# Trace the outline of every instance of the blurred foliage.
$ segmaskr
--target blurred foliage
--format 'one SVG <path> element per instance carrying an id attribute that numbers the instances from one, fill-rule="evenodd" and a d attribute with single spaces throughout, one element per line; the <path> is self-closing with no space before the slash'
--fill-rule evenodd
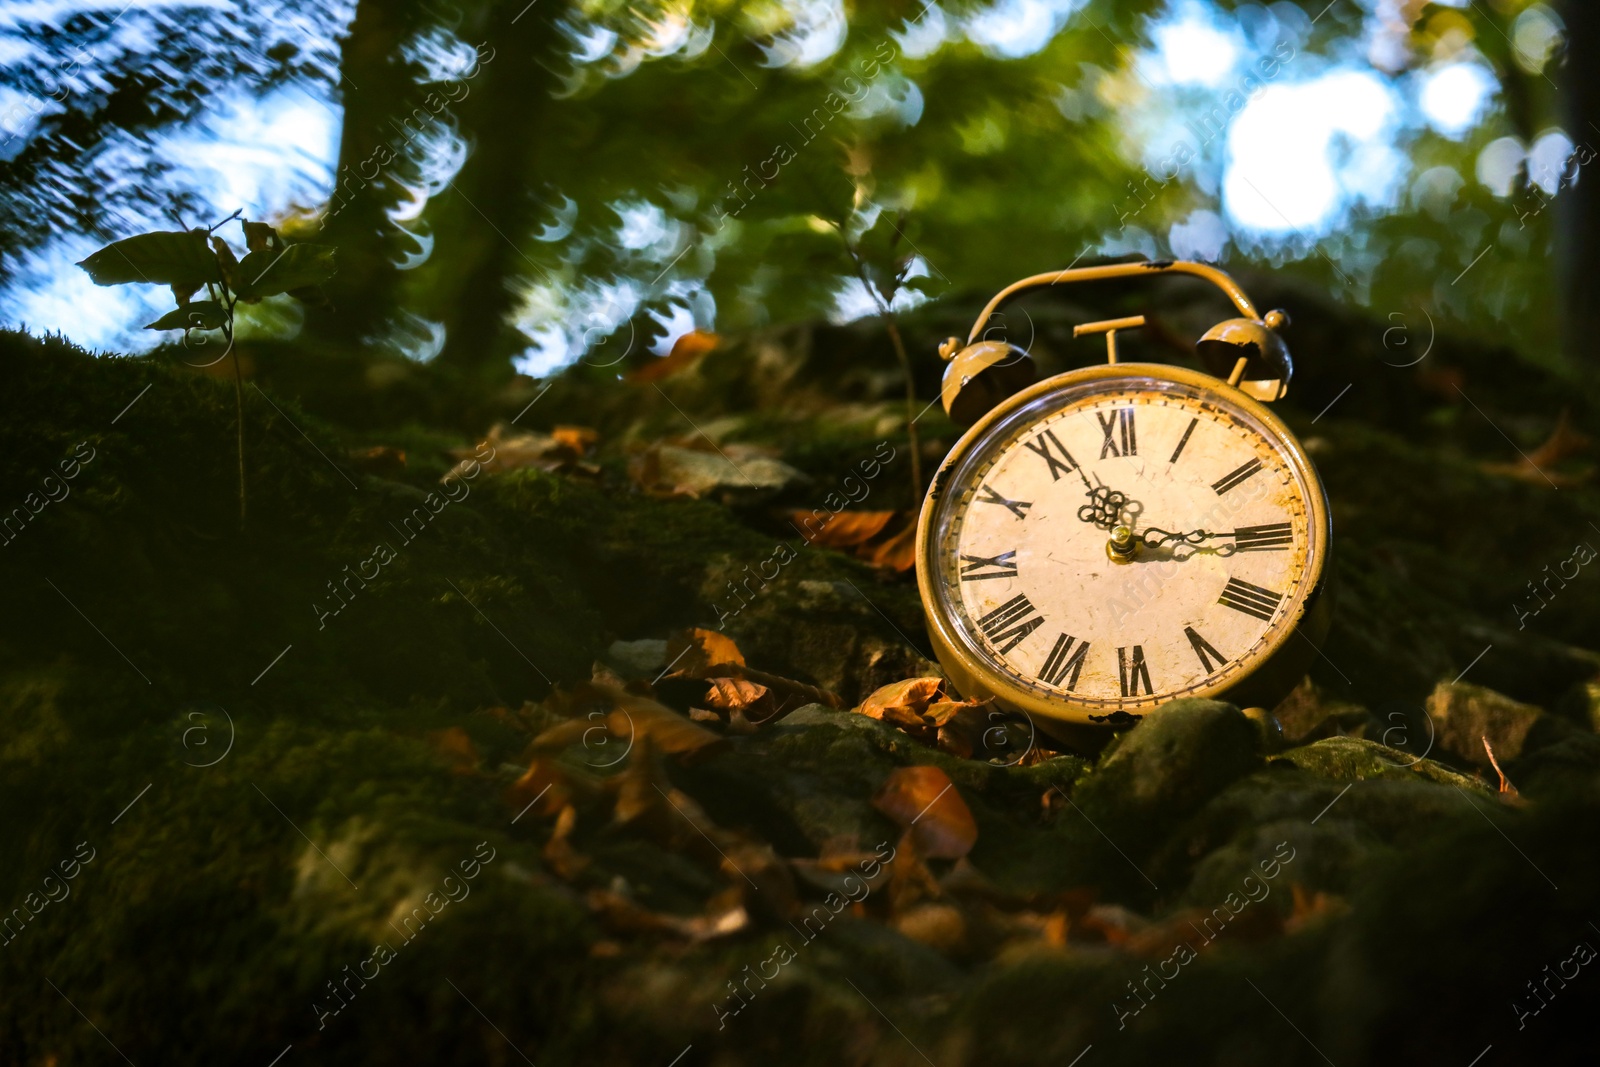
<path id="1" fill-rule="evenodd" d="M 10 239 L 35 249 L 65 222 L 115 237 L 138 215 L 166 214 L 164 181 L 185 163 L 153 150 L 140 189 L 107 167 L 128 139 L 193 121 L 220 90 L 319 84 L 343 110 L 334 187 L 325 202 L 269 205 L 289 236 L 325 240 L 342 248 L 332 307 L 309 310 L 306 340 L 344 348 L 380 345 L 498 379 L 531 345 L 547 366 L 606 344 L 641 358 L 671 322 L 728 331 L 830 315 L 839 320 L 873 312 L 846 243 L 858 248 L 870 277 L 906 279 L 897 309 L 930 297 L 990 291 L 1023 274 L 1125 251 L 1172 255 L 1174 226 L 1204 210 L 1228 218 L 1220 188 L 1231 150 L 1225 137 L 1199 139 L 1174 158 L 1172 132 L 1228 103 L 1239 74 L 1215 88 L 1151 84 L 1151 32 L 1187 9 L 1150 0 L 1000 6 L 696 0 L 524 4 L 463 0 L 448 6 L 369 1 L 305 15 L 284 6 L 246 7 L 231 23 L 214 11 L 186 11 L 162 29 L 171 47 L 151 75 L 112 26 L 92 17 L 62 20 L 43 49 L 56 63 L 31 72 L 27 90 L 50 102 L 24 137 L 13 136 L 0 172 Z M 1286 53 L 1282 85 L 1347 68 L 1377 74 L 1399 101 L 1393 145 L 1409 159 L 1391 204 L 1353 206 L 1328 234 L 1261 235 L 1233 224 L 1219 254 L 1224 266 L 1273 265 L 1313 279 L 1340 300 L 1501 340 L 1550 365 L 1557 361 L 1560 292 L 1551 264 L 1575 169 L 1592 155 L 1580 130 L 1568 175 L 1520 171 L 1499 191 L 1478 174 L 1484 149 L 1509 136 L 1525 148 L 1559 124 L 1557 80 L 1575 77 L 1559 41 L 1527 29 L 1561 22 L 1547 6 L 1515 0 L 1461 7 L 1415 4 L 1280 3 L 1196 5 L 1245 42 L 1240 68 Z M 1490 109 L 1458 138 L 1429 130 L 1413 108 L 1420 75 L 1456 61 L 1478 64 L 1496 81 Z M 268 334 L 294 328 L 272 301 L 250 315 Z M 178 207 L 214 216 L 238 204 L 201 204 L 185 191 Z"/>

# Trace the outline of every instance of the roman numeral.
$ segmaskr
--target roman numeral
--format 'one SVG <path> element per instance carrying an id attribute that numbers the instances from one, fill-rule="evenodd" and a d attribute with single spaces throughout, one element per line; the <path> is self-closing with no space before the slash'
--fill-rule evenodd
<path id="1" fill-rule="evenodd" d="M 1273 616 L 1282 596 L 1271 591 L 1235 578 L 1230 578 L 1217 602 L 1262 620 L 1270 621 Z"/>
<path id="2" fill-rule="evenodd" d="M 1259 458 L 1253 458 L 1212 484 L 1214 491 L 1220 495 L 1228 492 L 1250 478 L 1261 470 L 1263 465 Z"/>
<path id="3" fill-rule="evenodd" d="M 1077 643 L 1074 651 L 1075 638 L 1063 632 L 1058 637 L 1040 673 L 1040 679 L 1049 684 L 1063 687 L 1069 691 L 1075 690 L 1089 647 L 1089 642 Z"/>
<path id="4" fill-rule="evenodd" d="M 1025 446 L 1039 455 L 1046 461 L 1053 481 L 1058 480 L 1063 473 L 1071 473 L 1079 466 L 1068 451 L 1059 441 L 1052 429 L 1047 429 L 1032 441 L 1024 442 Z M 1055 452 L 1059 452 L 1064 461 L 1056 458 L 1052 451 L 1052 444 Z"/>
<path id="5" fill-rule="evenodd" d="M 960 558 L 962 562 L 960 581 L 966 581 L 1005 578 L 1013 578 L 1017 576 L 1017 567 L 1015 561 L 1016 550 L 1010 550 L 993 557 L 987 557 L 963 554 Z"/>
<path id="6" fill-rule="evenodd" d="M 1044 623 L 1043 617 L 1035 614 L 1036 610 L 1026 596 L 1019 594 L 978 619 L 977 624 L 1002 656 L 1008 653 L 1035 630 Z"/>
<path id="7" fill-rule="evenodd" d="M 1118 647 L 1118 658 L 1120 687 L 1122 697 L 1136 696 L 1140 693 L 1141 683 L 1145 694 L 1154 694 L 1142 646 L 1137 645 L 1132 647 L 1131 654 L 1127 648 Z"/>
<path id="8" fill-rule="evenodd" d="M 1104 436 L 1100 458 L 1111 456 L 1132 456 L 1137 454 L 1134 415 L 1134 408 L 1126 407 L 1107 414 L 1096 412 Z M 1117 444 L 1113 439 L 1114 433 L 1120 429 L 1120 452 Z"/>
<path id="9" fill-rule="evenodd" d="M 1198 421 L 1198 416 L 1192 418 L 1171 456 L 1169 463 L 1175 464 L 1183 451 Z"/>
<path id="10" fill-rule="evenodd" d="M 977 502 L 996 504 L 1006 507 L 1013 513 L 1018 520 L 1025 519 L 1026 511 L 1032 506 L 1032 502 L 1008 499 L 987 485 L 981 485 L 981 490 L 983 494 Z"/>
<path id="11" fill-rule="evenodd" d="M 1225 658 L 1219 653 L 1200 635 L 1191 627 L 1185 627 L 1184 631 L 1190 643 L 1193 650 L 1200 660 L 1203 669 L 1208 675 L 1214 670 L 1216 666 L 1220 666 L 1226 662 Z"/>
<path id="12" fill-rule="evenodd" d="M 1293 543 L 1291 524 L 1286 522 L 1238 528 L 1233 532 L 1235 546 L 1240 551 L 1280 550 Z"/>

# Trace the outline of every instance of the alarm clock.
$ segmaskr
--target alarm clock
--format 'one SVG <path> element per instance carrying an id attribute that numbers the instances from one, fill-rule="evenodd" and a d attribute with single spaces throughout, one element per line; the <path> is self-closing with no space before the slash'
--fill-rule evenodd
<path id="1" fill-rule="evenodd" d="M 1110 264 L 1042 274 L 1016 281 L 989 301 L 964 343 L 954 337 L 939 347 L 947 366 L 941 400 L 954 421 L 971 424 L 940 465 L 923 503 L 917 533 L 916 573 L 934 652 L 952 684 L 964 695 L 1035 717 L 1057 737 L 1106 736 L 1095 727 L 1125 727 L 1177 697 L 1208 697 L 1270 707 L 1302 678 L 1327 628 L 1330 519 L 1323 486 L 1302 445 L 1266 404 L 1286 394 L 1293 366 L 1280 334 L 1290 320 L 1281 310 L 1262 314 L 1228 275 L 1205 264 L 1178 261 Z M 1107 361 L 1032 383 L 1031 358 L 1015 345 L 983 338 L 990 317 L 1012 295 L 1038 287 L 1171 273 L 1199 276 L 1221 288 L 1241 314 L 1208 330 L 1195 346 L 1203 369 L 1118 361 L 1117 333 L 1143 325 L 1143 316 L 1079 324 L 1074 336 L 1104 335 Z"/>

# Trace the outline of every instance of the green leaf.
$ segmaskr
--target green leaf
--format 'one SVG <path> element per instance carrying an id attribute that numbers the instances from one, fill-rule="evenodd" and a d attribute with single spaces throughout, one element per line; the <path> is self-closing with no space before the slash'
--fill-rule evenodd
<path id="1" fill-rule="evenodd" d="M 169 312 L 144 328 L 153 330 L 198 329 L 212 330 L 220 328 L 226 321 L 227 317 L 225 308 L 219 301 L 205 300 L 189 303 Z"/>
<path id="2" fill-rule="evenodd" d="M 238 267 L 238 294 L 243 299 L 259 298 L 322 283 L 335 274 L 335 249 L 331 246 L 303 243 L 288 246 L 278 251 L 265 250 L 250 252 Z"/>
<path id="3" fill-rule="evenodd" d="M 97 251 L 78 263 L 97 285 L 145 283 L 193 287 L 220 280 L 216 260 L 208 246 L 205 231 L 157 231 L 119 240 Z"/>

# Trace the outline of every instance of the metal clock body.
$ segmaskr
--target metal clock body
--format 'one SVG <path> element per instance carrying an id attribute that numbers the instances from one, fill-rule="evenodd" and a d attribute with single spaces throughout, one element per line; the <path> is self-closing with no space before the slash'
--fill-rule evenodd
<path id="1" fill-rule="evenodd" d="M 1172 698 L 1226 696 L 1238 703 L 1267 703 L 1291 689 L 1316 653 L 1328 616 L 1324 590 L 1331 540 L 1327 503 L 1315 468 L 1283 422 L 1237 385 L 1251 350 L 1242 347 L 1232 382 L 1181 366 L 1115 363 L 1114 334 L 1108 334 L 1109 363 L 1064 373 L 1011 394 L 982 415 L 944 459 L 924 504 L 917 533 L 917 573 L 934 650 L 954 685 L 970 698 L 989 698 L 1063 728 L 1125 725 Z M 1281 396 L 1289 371 L 1284 351 L 1282 381 L 1249 383 L 1259 395 Z M 1180 265 L 1207 276 L 1219 273 L 1199 265 Z M 1113 328 L 1132 328 L 1136 320 L 1117 320 Z M 1234 301 L 1254 312 L 1241 291 Z M 1082 332 L 1109 332 L 1093 323 Z"/>

